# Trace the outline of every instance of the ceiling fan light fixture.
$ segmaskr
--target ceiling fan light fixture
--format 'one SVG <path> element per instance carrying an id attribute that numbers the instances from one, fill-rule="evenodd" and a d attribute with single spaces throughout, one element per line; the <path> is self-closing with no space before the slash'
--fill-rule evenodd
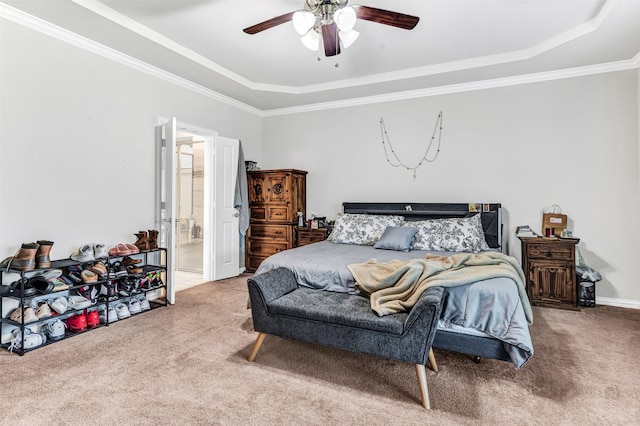
<path id="1" fill-rule="evenodd" d="M 301 41 L 304 46 L 313 51 L 317 51 L 319 46 L 320 39 L 320 35 L 314 30 L 309 30 L 301 39 Z"/>
<path id="2" fill-rule="evenodd" d="M 353 30 L 350 30 L 346 31 L 340 31 L 338 32 L 340 40 L 342 43 L 342 47 L 346 49 L 347 48 L 353 44 L 359 36 L 360 32 Z"/>
<path id="3" fill-rule="evenodd" d="M 309 11 L 297 11 L 293 14 L 292 21 L 293 25 L 296 31 L 302 36 L 308 33 L 310 29 L 314 26 L 316 19 L 315 15 Z"/>
<path id="4" fill-rule="evenodd" d="M 345 7 L 335 11 L 333 18 L 339 30 L 343 31 L 347 31 L 352 30 L 355 24 L 357 19 L 355 10 L 351 7 Z"/>

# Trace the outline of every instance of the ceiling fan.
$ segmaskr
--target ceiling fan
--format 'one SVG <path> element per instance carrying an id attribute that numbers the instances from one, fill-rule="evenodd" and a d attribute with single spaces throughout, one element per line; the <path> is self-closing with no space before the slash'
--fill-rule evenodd
<path id="1" fill-rule="evenodd" d="M 304 45 L 312 50 L 317 50 L 321 38 L 323 42 L 325 56 L 334 56 L 340 54 L 341 48 L 348 48 L 357 38 L 360 34 L 353 29 L 357 19 L 362 19 L 411 31 L 417 24 L 420 18 L 410 15 L 361 5 L 347 6 L 348 0 L 305 0 L 304 9 L 284 14 L 246 28 L 242 31 L 248 34 L 255 34 L 292 20 L 295 30 L 302 36 L 301 40 Z"/>

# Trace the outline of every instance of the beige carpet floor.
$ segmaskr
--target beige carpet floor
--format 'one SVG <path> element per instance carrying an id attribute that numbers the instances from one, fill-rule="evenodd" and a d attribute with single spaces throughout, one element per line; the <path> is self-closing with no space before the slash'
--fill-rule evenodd
<path id="1" fill-rule="evenodd" d="M 177 293 L 175 306 L 157 309 L 18 356 L 2 350 L 0 354 L 0 424 L 13 425 L 415 425 L 640 425 L 640 311 L 600 306 L 576 312 L 534 307 L 535 322 L 531 330 L 536 355 L 519 371 L 508 363 L 486 359 L 475 365 L 468 356 L 435 350 L 441 372 L 426 371 L 433 410 L 425 411 L 421 406 L 414 365 L 267 336 L 254 364 L 245 361 L 256 335 L 252 328 L 245 276 L 202 285 Z"/>

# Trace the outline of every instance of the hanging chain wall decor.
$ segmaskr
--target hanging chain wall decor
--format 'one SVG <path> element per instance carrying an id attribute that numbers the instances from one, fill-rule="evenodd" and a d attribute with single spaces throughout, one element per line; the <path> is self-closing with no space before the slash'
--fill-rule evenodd
<path id="1" fill-rule="evenodd" d="M 383 118 L 380 119 L 380 125 L 383 147 L 387 162 L 394 167 L 402 167 L 413 172 L 413 178 L 416 179 L 416 170 L 426 162 L 433 162 L 437 158 L 440 151 L 442 128 L 442 111 L 440 111 L 437 118 L 433 133 L 425 152 L 418 163 L 415 166 L 411 167 L 407 165 L 399 158 L 391 144 L 384 122 Z M 437 148 L 435 153 L 431 159 L 428 156 L 435 140 L 436 132 L 438 132 Z M 389 149 L 395 160 L 395 163 L 390 160 L 389 153 Z M 388 143 L 389 148 L 386 147 Z"/>

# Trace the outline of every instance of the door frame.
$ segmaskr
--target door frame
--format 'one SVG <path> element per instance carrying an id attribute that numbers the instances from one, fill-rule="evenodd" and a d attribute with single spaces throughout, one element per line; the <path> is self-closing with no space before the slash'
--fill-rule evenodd
<path id="1" fill-rule="evenodd" d="M 214 166 L 215 138 L 218 137 L 218 132 L 213 130 L 194 125 L 181 121 L 176 118 L 176 129 L 184 132 L 198 135 L 204 138 L 204 208 L 205 214 L 203 218 L 203 282 L 213 281 L 213 269 L 212 267 L 214 258 L 213 231 L 215 224 L 213 204 L 214 196 Z M 170 118 L 159 116 L 156 125 L 162 125 L 172 118 Z M 175 250 L 175 246 L 167 249 Z"/>

